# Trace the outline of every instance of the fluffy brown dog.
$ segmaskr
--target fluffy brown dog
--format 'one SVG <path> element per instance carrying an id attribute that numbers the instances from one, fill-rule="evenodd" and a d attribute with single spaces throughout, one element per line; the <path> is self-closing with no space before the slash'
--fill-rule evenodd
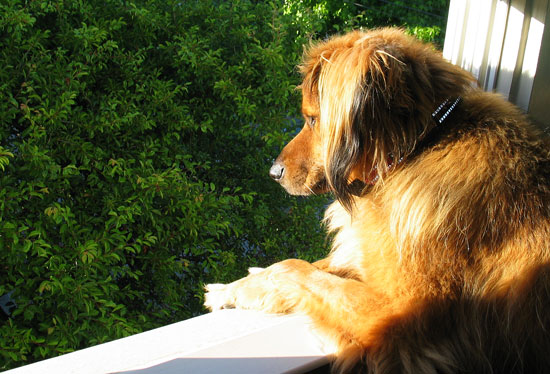
<path id="1" fill-rule="evenodd" d="M 550 373 L 550 153 L 542 135 L 529 125 L 519 110 L 498 96 L 475 88 L 470 75 L 442 59 L 438 52 L 395 29 L 383 29 L 367 32 L 353 32 L 310 47 L 301 66 L 304 124 L 302 131 L 285 147 L 269 173 L 291 194 L 304 195 L 332 192 L 337 199 L 327 210 L 326 223 L 334 235 L 334 245 L 328 258 L 312 264 L 299 260 L 283 261 L 231 284 L 209 286 L 205 304 L 214 310 L 228 305 L 279 313 L 294 312 L 308 314 L 320 329 L 334 339 L 340 347 L 333 369 L 343 372 L 407 373 Z"/>

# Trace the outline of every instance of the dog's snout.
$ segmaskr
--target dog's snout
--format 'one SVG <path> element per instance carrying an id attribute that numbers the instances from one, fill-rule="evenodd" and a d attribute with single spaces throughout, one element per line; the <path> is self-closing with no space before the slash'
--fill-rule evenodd
<path id="1" fill-rule="evenodd" d="M 275 162 L 270 169 L 269 173 L 270 177 L 276 181 L 280 181 L 282 178 L 284 174 L 285 169 L 283 164 L 279 162 Z"/>

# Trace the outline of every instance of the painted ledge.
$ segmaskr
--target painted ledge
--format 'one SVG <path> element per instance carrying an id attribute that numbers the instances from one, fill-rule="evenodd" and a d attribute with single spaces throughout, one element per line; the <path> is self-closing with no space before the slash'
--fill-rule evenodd
<path id="1" fill-rule="evenodd" d="M 5 372 L 5 374 L 46 374 L 50 373 L 79 374 L 156 374 L 251 373 L 305 373 L 327 364 L 331 350 L 323 346 L 322 342 L 312 329 L 310 320 L 306 317 L 294 315 L 284 316 L 268 315 L 252 311 L 236 310 L 222 310 L 142 333 L 25 366 Z"/>

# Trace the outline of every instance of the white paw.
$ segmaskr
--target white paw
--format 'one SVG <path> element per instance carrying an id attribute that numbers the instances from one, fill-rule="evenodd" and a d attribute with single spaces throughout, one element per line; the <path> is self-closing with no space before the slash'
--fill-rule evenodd
<path id="1" fill-rule="evenodd" d="M 205 286 L 205 300 L 204 305 L 212 311 L 214 311 L 222 309 L 226 309 L 234 307 L 232 303 L 228 299 L 228 286 L 224 284 L 209 284 Z"/>

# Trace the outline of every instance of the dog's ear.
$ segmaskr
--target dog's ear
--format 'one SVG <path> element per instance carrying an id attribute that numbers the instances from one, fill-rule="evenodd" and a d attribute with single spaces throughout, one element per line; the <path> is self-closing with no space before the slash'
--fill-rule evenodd
<path id="1" fill-rule="evenodd" d="M 419 141 L 435 124 L 431 117 L 433 110 L 447 98 L 459 96 L 470 86 L 472 79 L 467 73 L 445 61 L 431 46 L 424 44 L 396 29 L 380 29 L 368 33 L 354 32 L 331 39 L 308 50 L 302 70 L 304 77 L 303 89 L 313 94 L 319 100 L 320 114 L 319 123 L 327 182 L 339 201 L 351 211 L 353 189 L 348 178 L 352 169 L 360 167 L 367 176 L 375 169 L 382 178 L 392 162 L 406 156 L 412 152 Z"/>
<path id="2" fill-rule="evenodd" d="M 474 80 L 472 76 L 460 68 L 444 60 L 439 52 L 434 49 L 432 45 L 425 44 L 397 29 L 383 29 L 367 35 L 354 46 L 363 55 L 359 61 L 364 67 L 357 72 L 363 76 L 355 90 L 354 105 L 351 109 L 352 121 L 351 125 L 354 135 L 366 140 L 366 145 L 361 147 L 368 152 L 368 157 L 373 163 L 366 168 L 376 167 L 382 176 L 392 162 L 407 156 L 414 151 L 419 142 L 436 124 L 432 117 L 434 110 L 447 99 L 456 98 L 472 87 Z"/>
<path id="3" fill-rule="evenodd" d="M 311 87 L 318 89 L 320 112 L 320 132 L 323 145 L 326 179 L 335 196 L 348 210 L 352 210 L 352 195 L 355 189 L 348 177 L 353 169 L 360 169 L 367 178 L 375 168 L 379 176 L 384 175 L 391 163 L 390 157 L 401 158 L 403 150 L 407 147 L 406 142 L 412 140 L 417 130 L 413 126 L 401 126 L 401 118 L 411 118 L 410 112 L 416 104 L 407 86 L 410 67 L 401 60 L 402 55 L 399 49 L 379 38 L 373 38 L 372 34 L 353 33 L 331 41 L 330 48 L 320 53 L 319 62 L 312 71 L 310 82 L 317 82 Z M 351 42 L 348 37 L 356 37 Z"/>

